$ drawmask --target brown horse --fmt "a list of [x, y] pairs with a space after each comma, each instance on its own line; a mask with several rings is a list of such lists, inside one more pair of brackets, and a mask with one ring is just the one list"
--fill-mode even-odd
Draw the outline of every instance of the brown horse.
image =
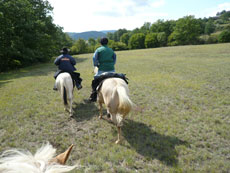
[[99, 109], [100, 113], [99, 118], [102, 118], [102, 104], [105, 104], [107, 111], [107, 112], [110, 116], [111, 120], [114, 124], [116, 124], [118, 131], [118, 138], [116, 142], [117, 145], [120, 141], [121, 133], [121, 127], [123, 123], [123, 120], [127, 114], [131, 111], [133, 104], [129, 97], [129, 91], [128, 86], [124, 80], [119, 78], [107, 78], [109, 79], [105, 79], [101, 87], [98, 92], [98, 97]]

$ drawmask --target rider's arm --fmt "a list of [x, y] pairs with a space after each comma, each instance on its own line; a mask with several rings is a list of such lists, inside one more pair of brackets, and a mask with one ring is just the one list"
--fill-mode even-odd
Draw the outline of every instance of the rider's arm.
[[56, 58], [54, 62], [55, 65], [59, 65], [60, 63], [60, 59], [61, 61], [62, 56], [60, 56]]
[[71, 56], [69, 56], [70, 61], [72, 65], [76, 65], [76, 60]]
[[116, 54], [114, 52], [113, 57], [114, 64], [116, 64]]
[[99, 64], [98, 53], [96, 50], [93, 56], [93, 63], [94, 67], [98, 67]]

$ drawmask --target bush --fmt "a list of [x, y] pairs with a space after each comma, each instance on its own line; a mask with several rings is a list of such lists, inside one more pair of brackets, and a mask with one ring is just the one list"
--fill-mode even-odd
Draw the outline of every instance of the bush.
[[138, 33], [134, 34], [130, 37], [129, 42], [129, 48], [132, 49], [140, 49], [145, 48], [145, 35], [142, 33]]
[[218, 42], [218, 40], [216, 35], [213, 35], [209, 36], [206, 43], [209, 44], [219, 43]]
[[157, 35], [159, 34], [156, 33], [150, 33], [146, 35], [145, 40], [145, 47], [147, 48], [151, 48], [158, 47], [159, 44], [158, 43]]
[[219, 42], [222, 43], [230, 42], [230, 31], [229, 30], [225, 30], [219, 34], [218, 39]]
[[217, 35], [216, 34], [214, 35], [205, 35], [201, 36], [199, 40], [200, 44], [211, 44], [218, 43]]
[[167, 44], [167, 36], [165, 32], [161, 32], [157, 34], [157, 39], [160, 47], [168, 45]]
[[112, 40], [109, 40], [108, 46], [112, 48], [112, 49], [116, 51], [121, 50], [127, 50], [128, 49], [125, 43], [120, 42], [116, 42]]

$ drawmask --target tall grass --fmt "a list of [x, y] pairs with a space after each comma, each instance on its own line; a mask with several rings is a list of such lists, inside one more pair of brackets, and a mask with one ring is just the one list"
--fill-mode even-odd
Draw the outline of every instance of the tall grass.
[[90, 104], [85, 102], [91, 91], [91, 81], [93, 77], [92, 54], [87, 54], [75, 56], [77, 62], [76, 66], [83, 79], [83, 89], [79, 91], [74, 91], [74, 119], [70, 119], [64, 109], [59, 93], [52, 90], [54, 82], [53, 75], [56, 68], [52, 63], [39, 65], [7, 73], [0, 74], [0, 152], [12, 147], [29, 149], [34, 152], [44, 141], [49, 141], [61, 152], [73, 142], [75, 146], [68, 164], [79, 163], [83, 167], [72, 172], [229, 172], [230, 168], [230, 86], [230, 44], [215, 44], [217, 45], [186, 46], [170, 47], [116, 52], [118, 57], [116, 67], [116, 72], [125, 73], [129, 79], [130, 98], [136, 105], [135, 109], [129, 115], [123, 126], [123, 142], [119, 145], [114, 144], [117, 136], [116, 127], [108, 122], [98, 119], [98, 114], [97, 104]]

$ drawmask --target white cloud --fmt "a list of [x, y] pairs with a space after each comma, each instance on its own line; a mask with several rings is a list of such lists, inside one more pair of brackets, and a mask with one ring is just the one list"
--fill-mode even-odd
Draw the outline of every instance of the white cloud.
[[156, 1], [151, 4], [153, 8], [154, 7], [157, 8], [165, 5], [165, 0], [158, 0], [160, 1]]
[[230, 1], [229, 3], [225, 3], [221, 4], [218, 5], [218, 9], [217, 9], [216, 13], [219, 12], [223, 11], [224, 10], [229, 11], [230, 9]]
[[69, 32], [81, 32], [95, 30], [105, 30], [125, 28], [128, 29], [133, 29], [137, 27], [141, 27], [145, 22], [152, 22], [156, 19], [160, 18], [168, 15], [165, 13], [157, 13], [155, 10], [165, 5], [165, 0], [84, 0], [80, 2], [75, 0], [48, 0], [54, 8], [53, 12], [54, 14], [54, 22], [60, 26], [64, 27], [64, 31]]
[[217, 13], [223, 11], [224, 10], [229, 11], [230, 9], [230, 3], [227, 2], [227, 3], [220, 4], [216, 7], [215, 7], [205, 10], [203, 16], [207, 17], [216, 16]]

